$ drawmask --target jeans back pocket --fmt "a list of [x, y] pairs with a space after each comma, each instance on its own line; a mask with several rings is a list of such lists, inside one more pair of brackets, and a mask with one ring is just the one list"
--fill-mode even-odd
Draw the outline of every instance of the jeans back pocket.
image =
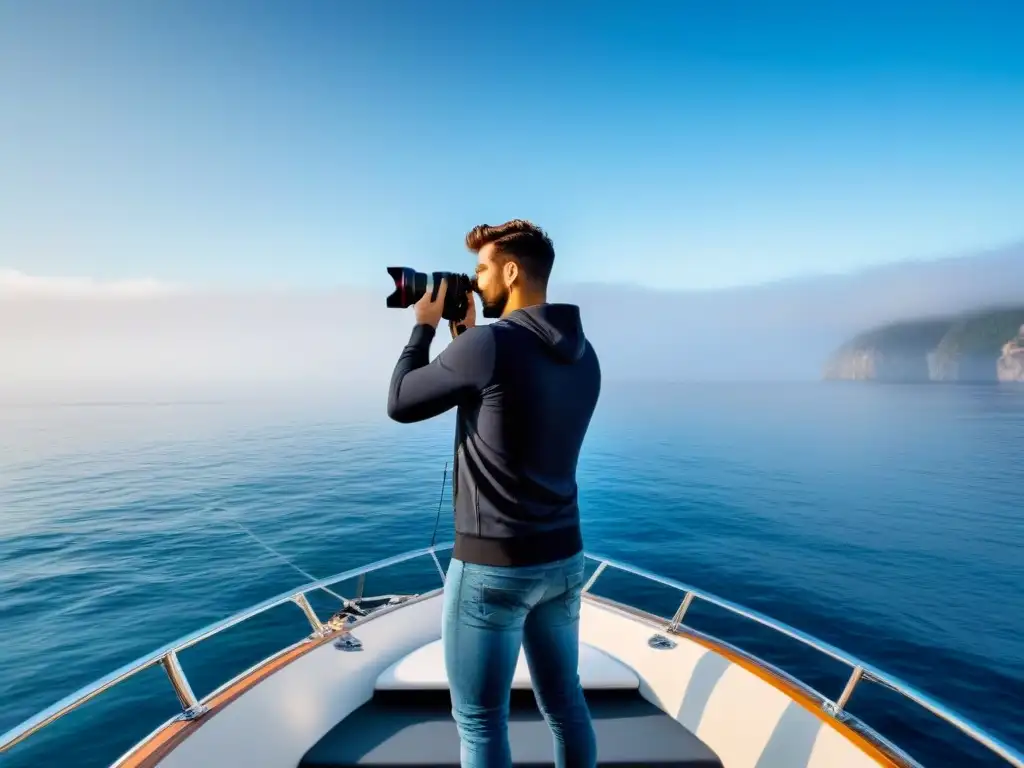
[[581, 566], [578, 570], [574, 569], [567, 572], [565, 576], [565, 580], [566, 586], [563, 598], [565, 602], [566, 609], [570, 619], [574, 621], [579, 618], [581, 607], [582, 593], [582, 589], [585, 583], [583, 566]]

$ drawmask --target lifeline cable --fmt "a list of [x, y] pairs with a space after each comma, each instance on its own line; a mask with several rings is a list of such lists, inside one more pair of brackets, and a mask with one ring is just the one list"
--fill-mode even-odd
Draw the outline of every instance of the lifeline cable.
[[[297, 572], [314, 583], [320, 580], [294, 563], [284, 555], [266, 543], [259, 537], [244, 525], [234, 520], [225, 520], [226, 524], [233, 525], [240, 529], [242, 532], [267, 551], [278, 558]], [[319, 588], [339, 600], [347, 606], [351, 601], [325, 586]]]
[[439, 499], [437, 513], [429, 547], [432, 549], [435, 544], [442, 504], [443, 502], [444, 490], [447, 480], [447, 473], [448, 461], [445, 464], [440, 496]]

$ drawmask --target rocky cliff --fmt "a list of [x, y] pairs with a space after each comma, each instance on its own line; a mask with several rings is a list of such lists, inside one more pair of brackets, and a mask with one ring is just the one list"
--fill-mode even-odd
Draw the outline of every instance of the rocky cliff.
[[1000, 381], [1019, 382], [1024, 382], [1024, 324], [1019, 328], [1018, 337], [1003, 346], [1001, 356], [997, 364], [997, 376]]
[[890, 382], [912, 382], [929, 380], [929, 353], [934, 350], [948, 330], [949, 324], [944, 320], [924, 320], [897, 323], [871, 330], [856, 337], [845, 344], [835, 353], [825, 366], [824, 375], [825, 379], [846, 380], [872, 380]]
[[1024, 308], [1000, 308], [949, 318], [899, 322], [871, 330], [856, 337], [838, 349], [823, 369], [824, 378], [836, 380], [872, 380], [886, 382], [973, 382], [1024, 381]]

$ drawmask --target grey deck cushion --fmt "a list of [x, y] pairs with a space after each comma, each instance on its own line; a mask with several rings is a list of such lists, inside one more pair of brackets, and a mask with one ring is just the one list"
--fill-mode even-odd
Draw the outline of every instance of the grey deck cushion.
[[[458, 768], [460, 749], [458, 733], [451, 715], [449, 691], [380, 692], [336, 726], [304, 756], [299, 768], [346, 768], [350, 766], [450, 766]], [[636, 691], [586, 691], [597, 737], [599, 766], [677, 766], [689, 768], [723, 768], [719, 759], [703, 742], [644, 698]], [[513, 692], [510, 710], [509, 734], [514, 766], [553, 766], [553, 746], [550, 730], [537, 709], [531, 690]]]

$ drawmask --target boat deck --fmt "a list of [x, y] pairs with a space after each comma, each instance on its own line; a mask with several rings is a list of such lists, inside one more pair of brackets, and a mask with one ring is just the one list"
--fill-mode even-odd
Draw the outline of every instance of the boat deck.
[[[449, 685], [442, 643], [438, 640], [422, 646], [394, 662], [377, 677], [371, 699], [343, 719], [304, 755], [299, 768], [328, 768], [412, 766], [457, 767], [460, 763], [460, 739], [452, 716]], [[639, 676], [620, 661], [586, 643], [581, 643], [578, 670], [596, 733], [599, 765], [617, 766], [664, 766], [694, 768], [723, 768], [720, 759], [697, 736], [641, 695]], [[530, 671], [522, 650], [511, 683], [509, 733], [513, 766], [554, 766], [553, 737], [536, 704]]]
[[[460, 743], [452, 716], [441, 636], [443, 588], [400, 595], [362, 596], [364, 575], [426, 556], [432, 559], [443, 584], [444, 571], [436, 551], [452, 547], [448, 544], [405, 553], [281, 593], [148, 653], [57, 702], [0, 737], [0, 756], [58, 719], [146, 669], [163, 668], [182, 710], [129, 750], [115, 763], [122, 768], [191, 768], [216, 765], [242, 765], [258, 768], [361, 766], [459, 765]], [[849, 713], [846, 706], [863, 681], [882, 685], [955, 728], [1015, 768], [1024, 768], [1024, 755], [920, 690], [858, 658], [772, 618], [682, 583], [609, 558], [588, 554], [598, 564], [587, 583], [580, 616], [579, 677], [592, 711], [601, 765], [698, 766], [744, 768], [905, 768], [921, 764]], [[313, 633], [277, 651], [202, 698], [195, 696], [178, 654], [226, 630], [290, 602], [303, 612]], [[685, 626], [690, 606], [700, 600], [772, 630], [849, 667], [846, 686], [834, 699], [750, 654]], [[553, 739], [535, 704], [528, 666], [521, 655], [512, 680], [510, 742], [515, 766], [553, 765]], [[671, 619], [592, 593], [593, 584], [609, 568], [676, 590], [683, 597]], [[358, 578], [355, 599], [340, 598], [345, 608], [323, 623], [306, 596], [321, 589], [338, 598], [331, 586]]]
[[[449, 691], [442, 689], [417, 691], [377, 690], [373, 698], [329, 731], [303, 758], [299, 768], [359, 768], [401, 766], [458, 767], [461, 761], [459, 736], [452, 715]], [[715, 752], [679, 723], [642, 697], [637, 689], [585, 691], [596, 734], [599, 766], [663, 766], [675, 768], [723, 768]], [[552, 733], [538, 710], [531, 690], [514, 690], [510, 702], [509, 732], [513, 766], [554, 766]]]

